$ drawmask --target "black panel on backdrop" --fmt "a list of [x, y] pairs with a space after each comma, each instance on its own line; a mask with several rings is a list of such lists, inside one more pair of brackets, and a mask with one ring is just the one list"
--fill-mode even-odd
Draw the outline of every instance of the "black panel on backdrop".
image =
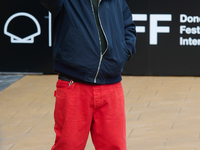
[[[199, 59], [200, 53], [200, 25], [199, 27], [200, 17], [199, 9], [200, 1], [192, 0], [176, 0], [161, 1], [155, 0], [126, 0], [129, 6], [133, 15], [133, 19], [137, 26], [137, 52], [129, 62], [125, 65], [123, 74], [130, 75], [200, 75], [200, 63]], [[43, 6], [36, 0], [29, 0], [28, 2], [24, 0], [2, 0], [0, 7], [0, 36], [1, 40], [0, 49], [0, 72], [34, 72], [53, 73], [52, 47], [51, 24], [51, 16]]]
[[[170, 1], [164, 1], [151, 0], [149, 7], [150, 14], [157, 14], [155, 13], [164, 14], [172, 14], [172, 21], [162, 22], [157, 25], [164, 26], [169, 26], [170, 30], [170, 33], [162, 34], [158, 34], [158, 45], [149, 45], [149, 51], [150, 69], [153, 75], [200, 75], [200, 71], [199, 67], [200, 65], [200, 58], [199, 60], [200, 52], [200, 40], [198, 41], [199, 36], [200, 32], [200, 29], [197, 29], [199, 25], [200, 21], [200, 16], [199, 9], [200, 1], [192, 0], [188, 1], [184, 0]], [[187, 33], [184, 31], [188, 30]], [[193, 33], [190, 31], [193, 30]]]
[[0, 24], [0, 28], [1, 30], [0, 35], [1, 39], [0, 50], [1, 55], [0, 56], [0, 72], [44, 72], [49, 73], [53, 72], [52, 49], [49, 43], [49, 32], [48, 28], [49, 18], [48, 20], [49, 15], [45, 8], [36, 0], [28, 0], [30, 1], [22, 0], [2, 0], [0, 7], [0, 17], [1, 15]]
[[[200, 58], [199, 60], [200, 52], [200, 40], [199, 36], [200, 32], [200, 18], [199, 7], [200, 1], [192, 0], [188, 1], [184, 0], [176, 0], [178, 1], [171, 0], [165, 1], [149, 0], [137, 1], [127, 0], [133, 14], [136, 14], [141, 16], [143, 15], [147, 15], [147, 20], [141, 18], [142, 22], [137, 20], [135, 22], [137, 26], [142, 26], [146, 29], [144, 33], [138, 33], [137, 46], [137, 52], [130, 62], [125, 65], [124, 74], [141, 75], [139, 74], [148, 75], [200, 75], [200, 69], [198, 69], [200, 64]], [[139, 63], [143, 61], [143, 64]]]

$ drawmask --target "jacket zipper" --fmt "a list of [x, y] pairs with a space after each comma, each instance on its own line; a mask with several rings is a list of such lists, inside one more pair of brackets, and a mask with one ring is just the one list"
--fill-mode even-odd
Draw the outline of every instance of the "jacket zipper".
[[[106, 35], [103, 29], [101, 21], [99, 15], [99, 7], [102, 0], [99, 0], [98, 7], [98, 17], [100, 24], [101, 28], [106, 39], [107, 46], [106, 49], [102, 55], [101, 46], [101, 41], [99, 33], [98, 28], [97, 29], [99, 37], [100, 45], [100, 58], [98, 67], [96, 75], [94, 79], [94, 83], [96, 83], [96, 80], [99, 73], [101, 64], [103, 57], [103, 56], [106, 52], [108, 48], [108, 43]], [[96, 26], [97, 27], [96, 19], [95, 18], [94, 9], [92, 3], [92, 1], [90, 0], [92, 8], [93, 14], [95, 20]]]

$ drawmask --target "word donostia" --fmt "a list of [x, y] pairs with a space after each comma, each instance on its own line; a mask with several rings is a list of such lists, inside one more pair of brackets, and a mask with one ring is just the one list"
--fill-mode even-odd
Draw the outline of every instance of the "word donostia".
[[198, 16], [188, 16], [185, 14], [180, 14], [180, 22], [183, 23], [187, 23], [185, 22], [192, 23], [200, 23], [200, 17]]

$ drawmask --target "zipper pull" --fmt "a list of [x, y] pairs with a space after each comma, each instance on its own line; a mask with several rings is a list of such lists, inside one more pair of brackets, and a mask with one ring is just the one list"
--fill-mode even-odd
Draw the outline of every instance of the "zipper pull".
[[69, 86], [70, 86], [75, 82], [73, 80], [70, 80]]

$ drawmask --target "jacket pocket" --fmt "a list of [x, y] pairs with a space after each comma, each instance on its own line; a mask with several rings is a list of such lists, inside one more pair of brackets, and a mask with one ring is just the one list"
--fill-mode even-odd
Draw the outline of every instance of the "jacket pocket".
[[122, 48], [122, 50], [125, 50], [121, 53], [124, 55], [125, 61], [124, 63], [129, 60], [132, 54], [131, 52], [128, 48], [125, 41], [124, 40], [121, 44]]
[[130, 56], [130, 54], [129, 50], [126, 45], [125, 41], [120, 43], [116, 43], [115, 47], [110, 47], [110, 48], [105, 55], [103, 61], [102, 66], [103, 72], [105, 76], [114, 76], [121, 73], [123, 71], [123, 67], [124, 65], [128, 60]]

